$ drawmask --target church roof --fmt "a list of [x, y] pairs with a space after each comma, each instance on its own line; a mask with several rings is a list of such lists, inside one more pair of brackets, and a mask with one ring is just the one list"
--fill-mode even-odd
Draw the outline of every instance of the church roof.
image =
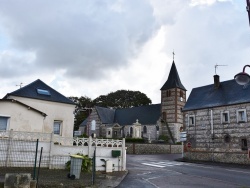
[[16, 96], [20, 97], [36, 99], [50, 101], [54, 102], [65, 103], [75, 105], [75, 103], [68, 98], [58, 92], [49, 86], [47, 85], [39, 79], [37, 79], [37, 80], [17, 90], [7, 94], [4, 98], [8, 98], [8, 96]]
[[[161, 115], [161, 104], [156, 104], [152, 105], [142, 106], [129, 108], [119, 109], [111, 109], [97, 106], [95, 107], [102, 123], [105, 124], [112, 124], [117, 123], [122, 126], [125, 125], [131, 125], [136, 122], [137, 118], [141, 124], [144, 125], [149, 125], [156, 124], [156, 123], [159, 119]], [[81, 126], [85, 126], [87, 122], [86, 118], [81, 124]]]
[[235, 80], [230, 80], [222, 82], [221, 81], [219, 88], [215, 89], [213, 84], [192, 89], [192, 90], [186, 104], [185, 105], [183, 109], [183, 111], [195, 110], [222, 106], [232, 105], [246, 103], [250, 103], [250, 99], [249, 95], [250, 91], [250, 87], [249, 85], [245, 86], [238, 85]]
[[99, 116], [102, 122], [102, 123], [107, 124], [112, 124], [114, 122], [115, 110], [108, 108], [100, 107], [96, 106], [96, 109]]
[[186, 91], [185, 87], [183, 86], [179, 77], [179, 75], [177, 69], [175, 65], [175, 62], [173, 61], [169, 75], [167, 80], [163, 86], [162, 86], [161, 90], [165, 90], [174, 88], [178, 88], [182, 89]]
[[156, 124], [156, 123], [159, 119], [161, 115], [161, 104], [156, 104], [152, 105], [142, 106], [137, 107], [122, 109], [117, 109], [115, 115], [115, 123], [117, 123], [121, 125], [131, 125], [136, 122], [137, 118], [139, 120], [139, 124], [140, 123], [143, 125], [147, 125]]

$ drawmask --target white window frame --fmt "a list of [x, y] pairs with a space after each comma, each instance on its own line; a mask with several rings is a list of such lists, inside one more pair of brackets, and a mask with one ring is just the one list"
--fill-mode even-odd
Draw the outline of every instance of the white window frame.
[[91, 122], [91, 130], [94, 131], [96, 130], [96, 122], [97, 121], [93, 120]]
[[[237, 111], [237, 123], [242, 123], [247, 122], [247, 118], [246, 109], [240, 109], [238, 110]], [[242, 114], [243, 112], [243, 120], [242, 117], [241, 112]]]
[[[54, 136], [55, 135], [60, 135], [58, 136], [62, 135], [62, 127], [63, 121], [59, 120], [54, 120], [53, 129]], [[54, 131], [55, 129], [55, 125], [58, 124], [59, 122], [59, 133], [55, 133]]]
[[[230, 123], [230, 116], [229, 111], [225, 111], [221, 112], [221, 124]], [[228, 120], [226, 121], [225, 115], [227, 114], [227, 116]]]
[[1, 131], [5, 131], [9, 130], [10, 118], [10, 116], [6, 115], [1, 115], [0, 113], [0, 117], [7, 118], [7, 122], [6, 129], [4, 130], [0, 130]]
[[[195, 115], [188, 115], [188, 126], [195, 126]], [[193, 121], [194, 122], [190, 123], [191, 119]]]

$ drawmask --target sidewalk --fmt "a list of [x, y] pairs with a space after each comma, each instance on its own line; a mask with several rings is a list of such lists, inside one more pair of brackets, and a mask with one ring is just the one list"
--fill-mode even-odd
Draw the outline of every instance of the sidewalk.
[[[90, 173], [81, 172], [81, 175], [79, 180], [72, 180], [67, 178], [67, 174], [70, 173], [66, 170], [51, 170], [43, 168], [44, 169], [40, 169], [38, 181], [38, 187], [41, 188], [84, 188], [88, 187], [99, 188], [112, 188], [118, 186], [127, 174], [129, 172], [125, 171], [121, 171], [109, 173], [101, 172], [96, 172], [95, 180], [95, 184], [93, 186], [92, 184], [92, 174]], [[31, 168], [11, 168], [1, 167], [0, 170], [0, 188], [2, 188], [4, 184], [4, 178], [6, 173], [29, 173], [33, 176], [33, 169]]]

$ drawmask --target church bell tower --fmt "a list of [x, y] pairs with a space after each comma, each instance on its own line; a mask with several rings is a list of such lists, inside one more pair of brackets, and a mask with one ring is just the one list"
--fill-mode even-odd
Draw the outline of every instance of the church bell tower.
[[173, 61], [168, 78], [164, 85], [162, 86], [161, 91], [161, 116], [162, 128], [163, 134], [167, 134], [173, 142], [178, 142], [179, 140], [179, 134], [183, 126], [183, 118], [182, 109], [184, 106], [186, 102], [186, 90], [182, 83], [181, 82], [174, 60]]

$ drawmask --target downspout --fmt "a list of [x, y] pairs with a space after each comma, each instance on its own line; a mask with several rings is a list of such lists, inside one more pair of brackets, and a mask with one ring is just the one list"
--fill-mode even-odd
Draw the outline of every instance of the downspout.
[[210, 113], [211, 111], [211, 117], [210, 115], [211, 119], [210, 121], [211, 123], [211, 129], [212, 139], [213, 137], [214, 132], [213, 121], [213, 110], [211, 109]]
[[211, 129], [212, 143], [212, 161], [214, 161], [214, 133], [213, 118], [213, 111], [211, 108], [210, 115], [210, 119], [211, 117], [210, 121], [211, 125]]

